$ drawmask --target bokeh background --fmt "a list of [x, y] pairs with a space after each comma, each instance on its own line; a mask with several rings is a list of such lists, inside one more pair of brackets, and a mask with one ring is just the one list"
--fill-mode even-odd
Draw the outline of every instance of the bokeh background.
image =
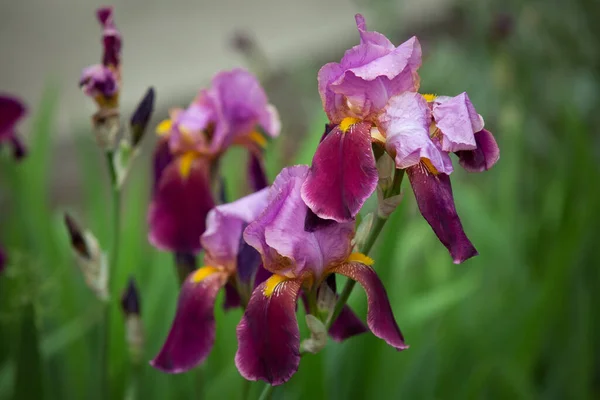
[[[316, 73], [323, 63], [339, 60], [344, 50], [358, 42], [353, 17], [356, 12], [365, 14], [369, 28], [387, 34], [397, 45], [416, 33], [424, 49], [421, 92], [454, 95], [466, 90], [501, 146], [501, 159], [494, 169], [483, 174], [468, 174], [459, 169], [453, 174], [454, 197], [466, 231], [481, 255], [457, 267], [419, 214], [408, 184], [404, 201], [383, 230], [373, 254], [410, 349], [399, 354], [369, 333], [340, 344], [330, 343], [321, 354], [304, 357], [295, 378], [273, 392], [274, 399], [600, 399], [600, 287], [598, 245], [600, 225], [600, 121], [598, 91], [600, 87], [600, 7], [595, 0], [491, 0], [255, 1], [227, 0], [216, 2], [124, 0], [116, 2], [116, 22], [124, 37], [124, 115], [128, 115], [149, 84], [157, 90], [155, 122], [166, 117], [169, 107], [185, 106], [218, 69], [245, 66], [258, 74], [282, 117], [283, 133], [266, 154], [271, 180], [284, 165], [310, 162], [326, 120], [317, 94]], [[31, 149], [30, 157], [16, 165], [5, 151], [0, 156], [0, 240], [8, 249], [11, 263], [0, 278], [0, 399], [99, 399], [100, 366], [98, 348], [102, 310], [74, 264], [61, 215], [68, 210], [95, 233], [103, 247], [110, 244], [110, 210], [108, 177], [103, 158], [93, 142], [89, 119], [94, 107], [76, 87], [80, 69], [100, 59], [100, 30], [94, 18], [95, 1], [29, 0], [0, 3], [1, 90], [22, 96], [30, 106], [31, 116], [21, 127]], [[145, 361], [157, 354], [174, 315], [178, 284], [171, 256], [157, 251], [147, 244], [145, 214], [149, 199], [150, 155], [155, 139], [151, 133], [126, 185], [123, 204], [122, 248], [115, 273], [110, 348], [110, 399], [124, 398], [131, 394], [133, 372], [125, 342], [124, 319], [117, 300], [130, 275], [140, 287], [145, 338]], [[224, 312], [217, 306], [217, 342], [207, 362], [196, 371], [176, 376], [162, 374], [144, 363], [138, 374], [137, 399], [241, 399], [244, 385], [232, 361], [236, 349], [235, 328], [242, 311]], [[243, 152], [234, 149], [224, 159], [225, 178], [231, 197], [243, 196], [248, 186], [239, 170]], [[361, 317], [366, 315], [365, 295], [359, 288], [349, 301]], [[263, 386], [253, 382], [249, 398], [256, 398]], [[239, 48], [240, 38], [251, 41], [251, 52]]]

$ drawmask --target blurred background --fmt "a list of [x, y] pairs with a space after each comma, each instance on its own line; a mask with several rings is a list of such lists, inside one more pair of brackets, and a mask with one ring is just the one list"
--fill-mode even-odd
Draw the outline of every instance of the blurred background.
[[[600, 399], [600, 259], [597, 248], [600, 226], [600, 140], [597, 133], [600, 79], [600, 4], [593, 0], [490, 0], [252, 1], [228, 0], [213, 2], [128, 0], [115, 2], [115, 21], [123, 36], [123, 115], [128, 116], [149, 85], [157, 89], [156, 122], [165, 118], [170, 107], [186, 106], [218, 70], [242, 65], [257, 73], [281, 115], [284, 131], [266, 153], [270, 179], [285, 165], [310, 162], [326, 121], [317, 92], [316, 73], [325, 62], [338, 61], [346, 49], [359, 42], [353, 14], [363, 12], [370, 29], [386, 34], [396, 45], [416, 34], [423, 45], [420, 92], [453, 95], [466, 91], [501, 147], [501, 161], [485, 174], [468, 174], [458, 168], [453, 175], [455, 201], [465, 229], [481, 255], [457, 267], [418, 212], [408, 184], [403, 203], [387, 224], [372, 255], [410, 349], [399, 354], [369, 333], [328, 347], [321, 354], [304, 357], [299, 371], [288, 384], [274, 389], [274, 399]], [[98, 350], [102, 309], [75, 266], [62, 216], [67, 210], [97, 235], [102, 247], [111, 244], [108, 176], [102, 155], [95, 145], [88, 120], [95, 107], [76, 87], [81, 68], [100, 61], [100, 30], [93, 11], [102, 4], [94, 1], [30, 0], [0, 3], [0, 49], [4, 57], [0, 70], [0, 90], [24, 97], [30, 108], [30, 118], [19, 126], [31, 149], [30, 157], [16, 165], [7, 152], [0, 153], [0, 241], [8, 251], [10, 264], [0, 277], [0, 399], [99, 399], [100, 364]], [[171, 255], [156, 251], [147, 242], [145, 217], [150, 191], [150, 155], [156, 139], [150, 132], [124, 191], [121, 253], [114, 277], [110, 348], [110, 398], [179, 399], [242, 399], [243, 382], [234, 365], [235, 329], [242, 311], [217, 312], [217, 342], [207, 362], [195, 372], [172, 376], [158, 372], [144, 362], [154, 357], [165, 339], [174, 314], [178, 285]], [[117, 300], [131, 275], [139, 284], [145, 337], [143, 366], [137, 372], [131, 366], [125, 339], [125, 321]], [[243, 195], [247, 185], [239, 171], [243, 151], [233, 149], [223, 161], [226, 182], [232, 198]], [[364, 292], [356, 289], [349, 301], [360, 316], [367, 314]], [[253, 382], [249, 398], [256, 398], [264, 386]]]

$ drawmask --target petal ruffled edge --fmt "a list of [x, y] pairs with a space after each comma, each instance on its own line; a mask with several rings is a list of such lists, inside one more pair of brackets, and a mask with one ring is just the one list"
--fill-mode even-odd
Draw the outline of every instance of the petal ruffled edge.
[[482, 172], [488, 170], [497, 163], [500, 157], [500, 151], [496, 141], [492, 133], [484, 129], [474, 135], [477, 148], [474, 150], [464, 150], [456, 152], [461, 166], [466, 170], [470, 172]]

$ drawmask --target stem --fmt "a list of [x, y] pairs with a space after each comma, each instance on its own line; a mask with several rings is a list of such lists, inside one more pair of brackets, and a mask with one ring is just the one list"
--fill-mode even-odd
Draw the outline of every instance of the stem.
[[189, 274], [196, 270], [197, 266], [196, 257], [193, 253], [181, 252], [174, 252], [174, 262], [178, 276], [180, 284], [182, 286]]
[[[368, 255], [372, 249], [388, 218], [381, 217], [378, 212], [374, 218], [373, 224], [365, 242], [363, 248], [359, 249], [361, 253]], [[329, 330], [341, 312], [356, 284], [356, 280], [348, 279], [335, 305], [332, 315], [327, 324], [327, 329]], [[400, 193], [401, 185], [404, 175], [404, 170], [395, 169], [393, 181], [391, 186], [385, 189], [383, 198], [388, 198]]]
[[248, 400], [249, 398], [251, 385], [249, 381], [245, 379], [243, 380], [242, 395], [242, 400]]
[[268, 384], [266, 384], [264, 388], [259, 397], [259, 400], [266, 400], [270, 398], [273, 390], [274, 388], [272, 385]]
[[109, 298], [104, 304], [103, 337], [101, 345], [101, 352], [100, 357], [101, 359], [102, 389], [105, 395], [103, 398], [108, 398], [110, 393], [109, 372], [108, 374], [109, 364], [108, 357], [110, 348], [109, 344], [110, 336], [110, 313], [111, 309], [110, 304], [110, 296], [112, 292], [112, 278], [115, 272], [118, 259], [118, 254], [120, 239], [120, 191], [116, 172], [113, 161], [114, 151], [110, 150], [106, 152], [106, 159], [109, 171], [111, 182], [112, 214], [112, 241], [108, 271], [107, 291], [109, 294]]

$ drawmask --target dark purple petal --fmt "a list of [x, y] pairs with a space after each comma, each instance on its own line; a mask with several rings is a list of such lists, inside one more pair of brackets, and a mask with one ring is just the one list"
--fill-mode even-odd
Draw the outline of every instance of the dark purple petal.
[[233, 283], [229, 282], [225, 286], [225, 297], [223, 307], [225, 310], [229, 310], [233, 308], [241, 307], [241, 300], [238, 292]]
[[491, 132], [484, 129], [474, 134], [477, 148], [471, 151], [465, 150], [456, 152], [461, 166], [470, 172], [481, 172], [490, 169], [499, 159], [499, 148]]
[[237, 268], [237, 273], [242, 283], [249, 283], [254, 277], [262, 261], [260, 253], [256, 249], [245, 242], [242, 235], [242, 230], [240, 233], [240, 241], [236, 264]]
[[329, 330], [329, 334], [336, 342], [341, 342], [351, 337], [368, 331], [368, 329], [365, 325], [356, 315], [349, 306], [345, 305], [339, 315], [334, 322]]
[[131, 314], [141, 316], [141, 312], [139, 292], [137, 286], [133, 277], [131, 277], [128, 282], [127, 288], [123, 293], [121, 299], [121, 307], [125, 315], [129, 315]]
[[274, 385], [279, 385], [289, 380], [297, 370], [300, 362], [300, 336], [298, 324], [295, 313], [297, 301], [302, 282], [298, 280], [284, 280], [280, 277], [274, 275], [256, 288], [251, 297], [244, 315], [237, 328], [238, 348], [235, 358], [236, 366], [244, 378], [251, 381], [262, 380]]
[[14, 97], [6, 95], [0, 95], [0, 141], [6, 140], [15, 135], [14, 130], [16, 124], [20, 119], [24, 117], [27, 111], [25, 106], [21, 101]]
[[13, 156], [16, 160], [20, 160], [24, 158], [27, 154], [27, 150], [20, 138], [15, 135], [11, 137], [10, 141], [13, 148]]
[[173, 156], [169, 148], [169, 140], [165, 138], [161, 138], [158, 142], [154, 152], [153, 159], [153, 192], [156, 190], [161, 179], [163, 172], [168, 165], [173, 161]]
[[116, 96], [119, 90], [119, 86], [116, 74], [109, 68], [103, 65], [93, 65], [83, 70], [79, 81], [79, 85], [87, 96], [104, 101], [111, 99]]
[[150, 362], [152, 366], [166, 373], [179, 373], [184, 372], [196, 366], [205, 360], [213, 346], [215, 335], [214, 304], [218, 292], [225, 284], [227, 280], [227, 275], [221, 271], [210, 267], [204, 267], [191, 274], [183, 284], [179, 297], [176, 314], [170, 331], [164, 345], [155, 359]]
[[420, 211], [444, 246], [449, 250], [454, 262], [458, 264], [478, 254], [476, 250], [464, 232], [463, 228], [455, 208], [450, 179], [448, 175], [442, 173], [435, 175], [430, 173], [426, 167], [420, 164], [406, 169]]
[[319, 143], [321, 143], [333, 129], [337, 125], [333, 124], [325, 124], [325, 127], [324, 132], [321, 138]]
[[121, 34], [117, 29], [113, 19], [113, 7], [103, 7], [98, 9], [96, 13], [98, 20], [102, 26], [103, 30], [103, 44], [104, 48], [103, 63], [106, 66], [113, 66], [118, 68], [120, 64], [120, 55], [122, 43]]
[[245, 241], [258, 250], [262, 255], [265, 268], [273, 272], [288, 273], [292, 276], [300, 276], [307, 272], [313, 274], [318, 279], [328, 265], [345, 260], [350, 252], [350, 243], [354, 230], [354, 222], [336, 223], [311, 232], [305, 231], [304, 226], [308, 208], [301, 198], [300, 190], [308, 172], [308, 166], [296, 166], [286, 168], [279, 174], [272, 186], [272, 198], [265, 210], [256, 220], [249, 224], [244, 233]]
[[339, 273], [358, 282], [365, 290], [367, 297], [368, 304], [367, 323], [374, 335], [386, 341], [389, 345], [394, 347], [399, 350], [403, 350], [409, 347], [404, 342], [403, 336], [399, 329], [394, 317], [385, 288], [376, 273], [371, 267], [355, 262], [340, 265], [331, 270], [331, 272]]
[[149, 238], [150, 243], [162, 250], [177, 252], [189, 252], [194, 253], [201, 250], [200, 237], [204, 233], [207, 214], [214, 206], [208, 175], [208, 166], [206, 160], [199, 158], [193, 160], [188, 175], [183, 176], [180, 166], [182, 161], [179, 157], [169, 164], [163, 171], [153, 196], [148, 215], [148, 220], [150, 229]]
[[302, 198], [308, 207], [320, 218], [335, 220], [339, 222], [350, 221], [355, 217], [368, 197], [372, 194], [377, 185], [378, 177], [375, 160], [371, 147], [370, 123], [360, 122], [351, 125], [344, 131], [338, 126], [332, 130], [318, 147], [313, 159], [312, 166], [305, 182], [302, 187]]
[[265, 188], [269, 185], [264, 166], [262, 160], [253, 152], [249, 152], [249, 160], [248, 173], [249, 181], [251, 184], [251, 189], [256, 192]]
[[304, 222], [304, 230], [307, 232], [314, 232], [320, 229], [325, 228], [331, 225], [336, 223], [336, 221], [328, 219], [323, 219], [319, 217], [309, 208], [307, 211], [306, 216]]

